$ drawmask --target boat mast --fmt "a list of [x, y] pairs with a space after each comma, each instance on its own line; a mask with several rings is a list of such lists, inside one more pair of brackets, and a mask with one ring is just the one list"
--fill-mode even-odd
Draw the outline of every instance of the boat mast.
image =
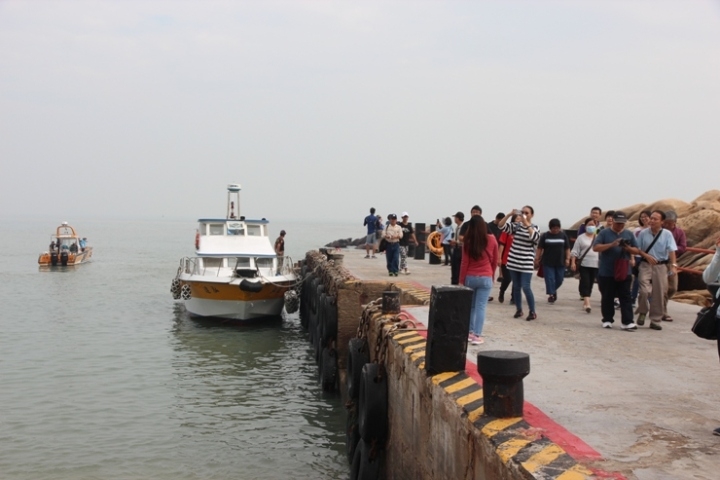
[[[241, 184], [229, 184], [227, 188], [228, 190], [227, 218], [228, 219], [234, 219], [240, 217], [240, 196]], [[237, 214], [235, 211], [235, 203], [237, 203]]]

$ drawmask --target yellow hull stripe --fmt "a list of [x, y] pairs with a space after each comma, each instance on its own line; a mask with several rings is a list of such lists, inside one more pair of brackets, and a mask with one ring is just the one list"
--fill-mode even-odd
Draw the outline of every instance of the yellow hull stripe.
[[242, 290], [236, 285], [208, 282], [196, 282], [182, 282], [191, 286], [191, 296], [195, 298], [209, 300], [246, 301], [268, 300], [282, 298], [289, 287], [280, 287], [273, 285], [265, 284], [260, 292], [247, 292]]

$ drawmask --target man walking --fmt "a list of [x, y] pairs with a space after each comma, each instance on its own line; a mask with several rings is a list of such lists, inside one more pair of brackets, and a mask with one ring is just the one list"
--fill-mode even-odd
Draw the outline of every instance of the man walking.
[[455, 285], [459, 285], [459, 279], [462, 256], [462, 244], [459, 237], [461, 225], [463, 224], [464, 216], [463, 212], [458, 211], [453, 217], [456, 227], [453, 234], [453, 238], [450, 242], [452, 247], [451, 266], [451, 284]]
[[615, 312], [614, 299], [619, 298], [622, 325], [622, 329], [628, 331], [636, 330], [637, 326], [633, 321], [633, 315], [631, 295], [631, 287], [632, 279], [630, 263], [630, 254], [637, 252], [635, 236], [625, 228], [627, 218], [623, 211], [615, 211], [611, 220], [611, 226], [599, 232], [592, 250], [599, 253], [599, 268], [597, 280], [601, 295], [602, 328], [612, 328]]
[[[676, 261], [687, 250], [687, 241], [685, 232], [681, 228], [677, 226], [677, 216], [676, 212], [671, 210], [666, 212], [666, 217], [662, 227], [666, 229], [671, 233], [676, 244], [677, 249], [675, 253]], [[668, 289], [664, 304], [664, 308], [662, 320], [665, 321], [673, 321], [672, 317], [667, 314], [667, 301], [672, 298], [677, 291], [678, 285], [678, 275], [677, 274], [668, 276]]]
[[372, 253], [372, 258], [376, 258], [375, 254], [376, 250], [376, 241], [376, 234], [378, 219], [375, 215], [375, 207], [370, 208], [370, 215], [366, 216], [364, 220], [364, 226], [367, 226], [367, 234], [365, 247], [366, 251], [366, 255], [365, 258], [371, 258], [371, 251]]
[[662, 226], [666, 216], [663, 211], [656, 210], [651, 213], [649, 221], [649, 227], [641, 231], [637, 238], [638, 248], [636, 254], [642, 257], [639, 267], [639, 284], [638, 313], [637, 324], [641, 326], [645, 323], [646, 316], [649, 312], [651, 322], [649, 327], [654, 330], [662, 330], [661, 323], [665, 310], [668, 285], [668, 275], [676, 276], [676, 253], [677, 247], [671, 232]]

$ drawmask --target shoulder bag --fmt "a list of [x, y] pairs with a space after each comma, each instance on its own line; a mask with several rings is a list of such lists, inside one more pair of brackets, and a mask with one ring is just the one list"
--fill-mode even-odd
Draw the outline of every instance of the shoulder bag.
[[718, 308], [720, 304], [720, 298], [716, 297], [711, 307], [703, 307], [697, 314], [696, 319], [691, 329], [698, 337], [709, 340], [717, 340], [717, 332], [718, 320], [716, 316]]
[[581, 256], [577, 259], [576, 264], [576, 271], [574, 275], [574, 278], [579, 279], [580, 277], [580, 270], [581, 264], [583, 260], [590, 250], [594, 244], [595, 238], [593, 238], [593, 239], [588, 247]]

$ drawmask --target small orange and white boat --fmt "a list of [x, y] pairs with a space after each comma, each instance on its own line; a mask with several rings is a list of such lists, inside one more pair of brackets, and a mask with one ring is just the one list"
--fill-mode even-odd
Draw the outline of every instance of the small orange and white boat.
[[196, 256], [182, 258], [176, 275], [171, 284], [171, 292], [175, 300], [184, 299], [186, 310], [193, 316], [222, 318], [236, 320], [248, 320], [269, 316], [280, 316], [285, 302], [285, 293], [297, 286], [298, 277], [290, 257], [276, 255], [268, 234], [268, 222], [265, 218], [252, 220], [240, 215], [240, 184], [229, 184], [227, 214], [225, 218], [203, 218], [198, 220], [198, 228], [195, 238]]
[[74, 228], [64, 221], [60, 226], [57, 227], [56, 232], [52, 237], [49, 250], [39, 254], [38, 263], [41, 267], [68, 266], [73, 266], [88, 262], [92, 256], [92, 247], [87, 245], [87, 239], [78, 235]]

